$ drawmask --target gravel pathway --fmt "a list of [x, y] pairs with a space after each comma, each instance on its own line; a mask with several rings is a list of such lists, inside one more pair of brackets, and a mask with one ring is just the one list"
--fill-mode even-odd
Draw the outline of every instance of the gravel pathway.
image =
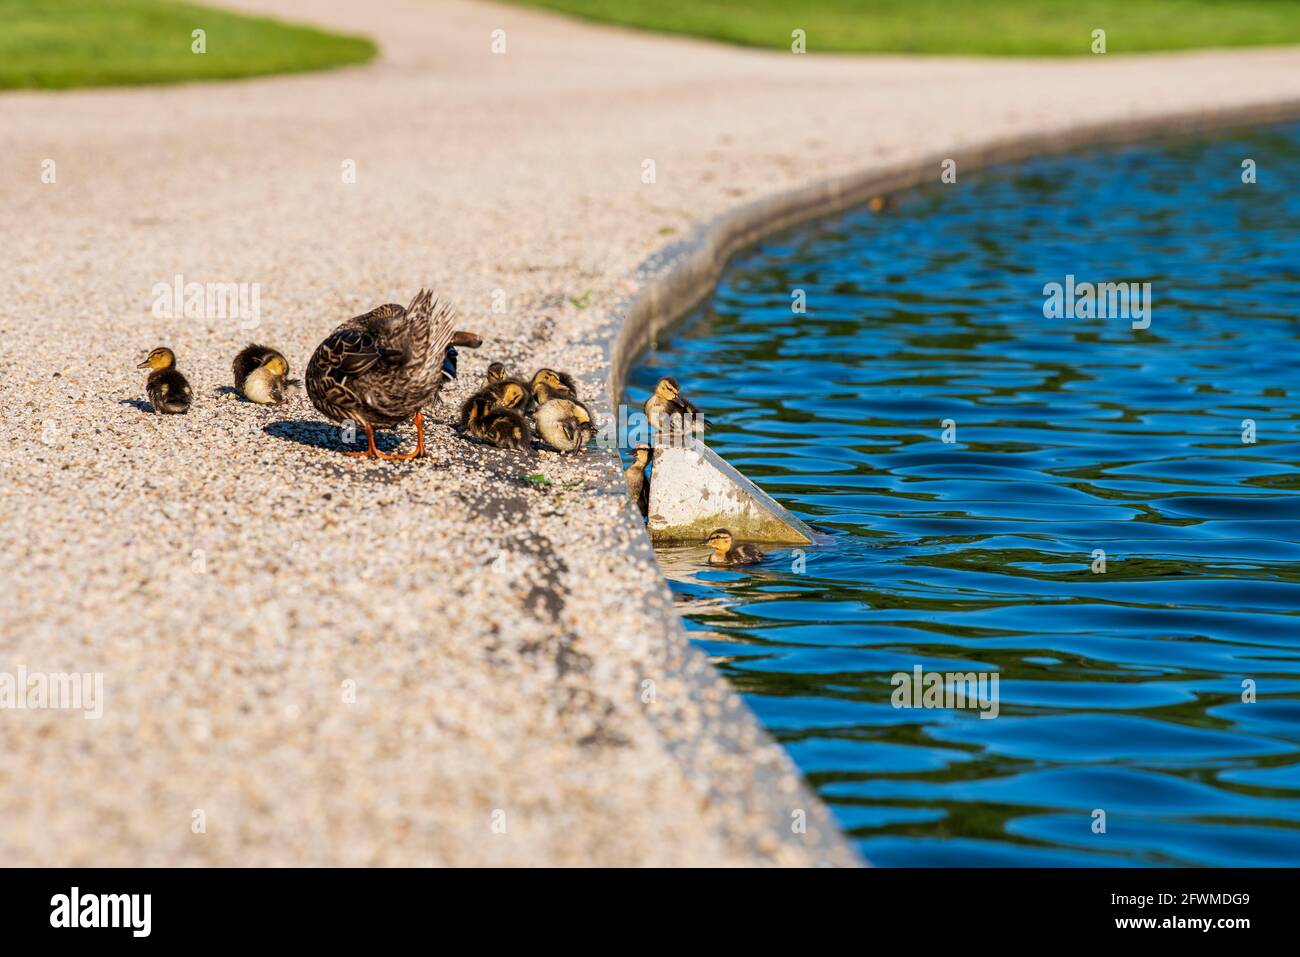
[[[828, 175], [1018, 132], [1181, 110], [1300, 97], [1300, 53], [1279, 51], [1029, 62], [793, 56], [645, 36], [487, 4], [414, 0], [322, 1], [244, 0], [225, 4], [372, 34], [386, 53], [371, 67], [223, 85], [0, 96], [0, 403], [1, 671], [103, 673], [103, 718], [62, 710], [0, 710], [0, 860], [10, 864], [130, 865], [269, 864], [802, 864], [853, 861], [784, 758], [676, 629], [669, 595], [621, 493], [614, 453], [525, 457], [463, 442], [440, 415], [427, 459], [414, 463], [355, 462], [300, 392], [281, 408], [255, 407], [228, 394], [231, 356], [253, 338], [282, 348], [299, 374], [314, 345], [342, 319], [430, 284], [452, 299], [486, 346], [463, 354], [455, 404], [492, 358], [524, 371], [548, 363], [579, 373], [594, 399], [604, 378], [601, 342], [644, 257], [735, 203]], [[259, 284], [260, 324], [215, 316], [154, 315], [155, 285], [185, 282]], [[187, 417], [148, 415], [138, 360], [158, 344], [172, 346], [198, 397]], [[809, 812], [807, 834], [790, 833], [798, 810]], [[505, 29], [506, 53], [491, 52], [494, 29]]]

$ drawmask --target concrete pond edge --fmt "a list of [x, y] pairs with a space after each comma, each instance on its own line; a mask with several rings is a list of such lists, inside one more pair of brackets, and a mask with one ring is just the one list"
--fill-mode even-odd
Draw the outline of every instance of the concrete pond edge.
[[[1086, 149], [1248, 128], [1300, 119], [1300, 100], [1283, 100], [1212, 110], [1202, 110], [1067, 126], [962, 146], [945, 153], [826, 178], [812, 184], [745, 203], [697, 227], [690, 237], [666, 247], [639, 264], [632, 277], [639, 291], [621, 302], [590, 340], [602, 348], [609, 372], [604, 383], [590, 382], [596, 417], [615, 416], [629, 370], [639, 356], [710, 294], [731, 257], [767, 237], [800, 224], [863, 205], [873, 197], [937, 181], [944, 160], [955, 159], [960, 174], [986, 167]], [[676, 708], [647, 708], [647, 715], [694, 787], [725, 805], [741, 804], [770, 822], [772, 843], [752, 850], [775, 863], [802, 860], [810, 864], [849, 866], [866, 863], [798, 773], [787, 753], [774, 742], [724, 676], [691, 644], [664, 580], [662, 599], [654, 610], [674, 648], [641, 648], [644, 659], [656, 659], [666, 672], [681, 681], [695, 700], [708, 703], [709, 725], [689, 732], [676, 723]], [[759, 793], [736, 795], [734, 781], [723, 778], [713, 754], [754, 760], [752, 779]], [[633, 537], [628, 546], [636, 561], [657, 562], [648, 532], [629, 504], [626, 510]], [[595, 492], [623, 497], [626, 491], [617, 450], [606, 448], [608, 485]], [[792, 827], [792, 818], [802, 811], [807, 816], [803, 834]]]

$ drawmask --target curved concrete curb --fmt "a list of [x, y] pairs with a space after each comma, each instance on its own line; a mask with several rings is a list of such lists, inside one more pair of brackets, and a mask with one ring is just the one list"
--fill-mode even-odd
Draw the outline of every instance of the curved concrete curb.
[[[690, 238], [669, 246], [642, 263], [633, 275], [641, 290], [615, 310], [612, 320], [594, 337], [604, 345], [609, 372], [605, 385], [605, 408], [594, 402], [600, 414], [609, 415], [619, 406], [628, 371], [639, 354], [711, 292], [727, 262], [740, 250], [784, 229], [863, 204], [873, 196], [911, 187], [938, 177], [942, 161], [955, 158], [960, 171], [1085, 148], [1274, 123], [1300, 118], [1300, 100], [1288, 100], [1245, 108], [1174, 114], [1159, 118], [1095, 124], [997, 140], [945, 154], [825, 179], [808, 186], [747, 203], [697, 228]], [[813, 851], [820, 863], [846, 864], [857, 859], [856, 851], [843, 839], [816, 797], [806, 791], [796, 795], [775, 793], [758, 799], [771, 805], [762, 811], [773, 819], [774, 832]], [[714, 687], [727, 681], [692, 648], [681, 665], [695, 696], [725, 704], [714, 731], [720, 744], [729, 751], [747, 742], [771, 742], [734, 692]], [[652, 719], [691, 778], [711, 793], [723, 783], [707, 779], [713, 773], [686, 739], [677, 747], [672, 742], [677, 733], [670, 715]], [[808, 810], [807, 835], [792, 835], [789, 813], [797, 805]], [[654, 561], [649, 535], [644, 531], [635, 546]], [[614, 488], [622, 490], [622, 472], [618, 469]], [[680, 621], [669, 625], [681, 631]]]

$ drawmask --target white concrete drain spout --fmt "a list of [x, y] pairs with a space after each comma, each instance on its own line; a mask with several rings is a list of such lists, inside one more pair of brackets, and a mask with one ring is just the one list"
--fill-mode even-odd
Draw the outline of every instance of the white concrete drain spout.
[[803, 545], [812, 543], [814, 531], [697, 439], [690, 446], [660, 445], [655, 450], [651, 475], [648, 527], [652, 540], [662, 542], [700, 542], [714, 529], [727, 528], [738, 541]]

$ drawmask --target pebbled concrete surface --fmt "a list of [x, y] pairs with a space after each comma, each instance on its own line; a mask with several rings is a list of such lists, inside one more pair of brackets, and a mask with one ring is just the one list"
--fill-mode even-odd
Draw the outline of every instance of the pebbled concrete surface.
[[[385, 51], [373, 67], [222, 85], [0, 96], [0, 502], [0, 671], [102, 672], [104, 717], [63, 710], [0, 710], [0, 860], [12, 865], [529, 864], [796, 865], [855, 862], [784, 757], [680, 633], [646, 540], [622, 498], [614, 453], [531, 457], [476, 447], [451, 433], [444, 408], [427, 459], [410, 464], [354, 462], [300, 392], [283, 408], [256, 408], [227, 394], [232, 354], [252, 338], [280, 347], [300, 373], [313, 346], [342, 319], [430, 284], [452, 298], [485, 347], [463, 355], [458, 401], [491, 358], [525, 371], [546, 363], [575, 372], [598, 408], [617, 307], [637, 291], [636, 263], [736, 203], [832, 175], [1025, 132], [1300, 97], [1300, 52], [1265, 51], [1032, 62], [795, 56], [644, 36], [490, 4], [417, 0], [237, 0], [229, 5], [371, 34]], [[186, 281], [260, 283], [260, 326], [217, 317], [155, 317], [152, 288], [181, 274]], [[187, 417], [147, 415], [139, 359], [159, 343], [173, 347], [199, 398]], [[808, 834], [790, 833], [791, 812], [809, 811]], [[492, 30], [506, 29], [506, 54], [491, 53]], [[41, 182], [43, 161], [55, 160], [56, 182]], [[655, 183], [641, 182], [645, 159], [656, 161]]]

